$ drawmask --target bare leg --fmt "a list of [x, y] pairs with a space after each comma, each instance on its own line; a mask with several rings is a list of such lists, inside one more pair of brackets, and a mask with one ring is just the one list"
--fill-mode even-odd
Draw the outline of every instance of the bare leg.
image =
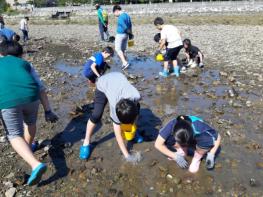
[[10, 142], [15, 151], [30, 165], [32, 169], [36, 168], [40, 163], [34, 156], [30, 148], [25, 140], [21, 137], [18, 137], [11, 139]]
[[87, 124], [86, 130], [86, 134], [83, 144], [83, 146], [86, 146], [90, 144], [92, 134], [96, 126], [96, 124], [95, 124], [89, 120]]
[[176, 68], [178, 64], [177, 65], [177, 60], [173, 60], [172, 62], [173, 66], [173, 68]]
[[36, 128], [37, 129], [35, 124], [33, 125], [28, 125], [24, 124], [24, 138], [26, 142], [27, 142], [30, 147], [35, 137], [36, 132]]
[[169, 61], [164, 61], [164, 70], [168, 72], [169, 70]]

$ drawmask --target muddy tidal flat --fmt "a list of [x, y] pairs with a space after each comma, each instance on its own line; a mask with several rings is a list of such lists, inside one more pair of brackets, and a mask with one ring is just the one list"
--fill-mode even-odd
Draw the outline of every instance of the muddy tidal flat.
[[[103, 43], [99, 41], [97, 25], [79, 24], [47, 24], [30, 26], [30, 35], [31, 39], [25, 46], [25, 59], [32, 62], [47, 87], [49, 97], [54, 110], [60, 118], [59, 122], [53, 125], [45, 123], [42, 107], [39, 113], [37, 140], [41, 142], [42, 146], [35, 154], [40, 160], [47, 163], [49, 168], [42, 181], [37, 187], [29, 187], [25, 185], [26, 174], [30, 173], [29, 167], [14, 151], [4, 137], [5, 134], [1, 126], [0, 133], [0, 196], [4, 196], [10, 188], [15, 188], [16, 196], [114, 196], [122, 197], [159, 196], [183, 197], [188, 196], [252, 196], [259, 197], [263, 196], [263, 67], [262, 59], [263, 49], [263, 25], [242, 23], [232, 24], [217, 23], [185, 24], [181, 18], [179, 23], [174, 22], [182, 33], [183, 38], [190, 38], [193, 44], [199, 47], [205, 56], [205, 66], [203, 70], [197, 68], [188, 70], [178, 78], [172, 77], [164, 79], [157, 75], [162, 68], [161, 63], [154, 60], [153, 54], [157, 47], [153, 40], [153, 35], [158, 32], [152, 24], [134, 24], [135, 46], [128, 49], [128, 56], [132, 66], [125, 73], [129, 79], [138, 89], [142, 95], [141, 110], [138, 126], [147, 142], [133, 145], [133, 149], [142, 153], [144, 159], [137, 165], [130, 165], [124, 161], [114, 137], [107, 106], [101, 124], [93, 137], [94, 150], [89, 161], [82, 161], [78, 159], [79, 149], [85, 134], [86, 123], [92, 111], [93, 90], [82, 75], [82, 65], [91, 54], [108, 45], [114, 46], [110, 43]], [[217, 129], [222, 137], [222, 149], [213, 171], [207, 171], [203, 161], [199, 172], [193, 175], [179, 168], [175, 162], [169, 160], [154, 148], [154, 140], [160, 128], [171, 119], [181, 114], [190, 114], [202, 117]], [[109, 63], [112, 67], [111, 71], [121, 71], [119, 58], [115, 57]], [[110, 33], [114, 36], [115, 28], [114, 24], [110, 29]], [[17, 26], [11, 26], [18, 31]], [[182, 59], [184, 54], [179, 54]]]

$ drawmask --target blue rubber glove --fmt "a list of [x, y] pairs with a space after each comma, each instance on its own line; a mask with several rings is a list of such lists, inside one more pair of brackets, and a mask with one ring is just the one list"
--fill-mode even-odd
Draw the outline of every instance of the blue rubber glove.
[[179, 167], [183, 168], [187, 168], [188, 167], [188, 163], [182, 155], [176, 152], [174, 157], [173, 160], [177, 162], [176, 163], [180, 166]]
[[214, 168], [215, 162], [215, 155], [213, 153], [209, 152], [207, 153], [206, 162], [206, 168], [209, 170]]

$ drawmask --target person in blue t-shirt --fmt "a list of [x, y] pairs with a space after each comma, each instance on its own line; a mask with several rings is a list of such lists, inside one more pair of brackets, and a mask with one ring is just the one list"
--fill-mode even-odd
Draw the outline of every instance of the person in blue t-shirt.
[[127, 48], [128, 40], [129, 39], [133, 39], [132, 28], [132, 24], [130, 16], [126, 13], [122, 11], [121, 7], [119, 5], [115, 5], [113, 8], [113, 12], [116, 17], [118, 17], [117, 28], [117, 32], [115, 40], [115, 49], [122, 62], [122, 68], [123, 70], [129, 67], [130, 64], [128, 63], [127, 58], [125, 55], [125, 52]]
[[107, 68], [110, 68], [104, 60], [110, 57], [113, 57], [114, 53], [114, 50], [110, 47], [105, 47], [102, 52], [95, 53], [94, 55], [90, 57], [84, 65], [84, 68], [83, 73], [86, 78], [88, 78], [91, 83], [95, 83], [97, 78], [104, 74]]
[[[199, 169], [200, 163], [202, 158], [206, 155], [206, 165], [207, 169], [213, 169], [215, 164], [215, 156], [220, 146], [221, 138], [218, 132], [211, 127], [200, 118], [195, 116], [178, 116], [177, 118], [172, 120], [165, 125], [160, 131], [155, 143], [155, 147], [161, 152], [166, 155], [169, 159], [173, 160], [182, 168], [188, 168], [188, 163], [185, 159], [187, 149], [192, 147], [195, 150], [193, 158], [188, 170], [192, 173], [196, 173]], [[176, 152], [170, 151], [172, 150], [168, 148], [175, 148]]]
[[16, 33], [12, 30], [8, 28], [5, 27], [5, 23], [2, 21], [0, 21], [0, 35], [5, 37], [8, 41], [12, 41], [13, 39], [13, 37]]

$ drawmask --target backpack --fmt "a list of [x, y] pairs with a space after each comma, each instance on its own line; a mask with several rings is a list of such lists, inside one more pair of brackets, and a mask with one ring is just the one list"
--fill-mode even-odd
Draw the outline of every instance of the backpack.
[[102, 13], [102, 15], [104, 22], [108, 22], [108, 12], [105, 10], [103, 10]]

